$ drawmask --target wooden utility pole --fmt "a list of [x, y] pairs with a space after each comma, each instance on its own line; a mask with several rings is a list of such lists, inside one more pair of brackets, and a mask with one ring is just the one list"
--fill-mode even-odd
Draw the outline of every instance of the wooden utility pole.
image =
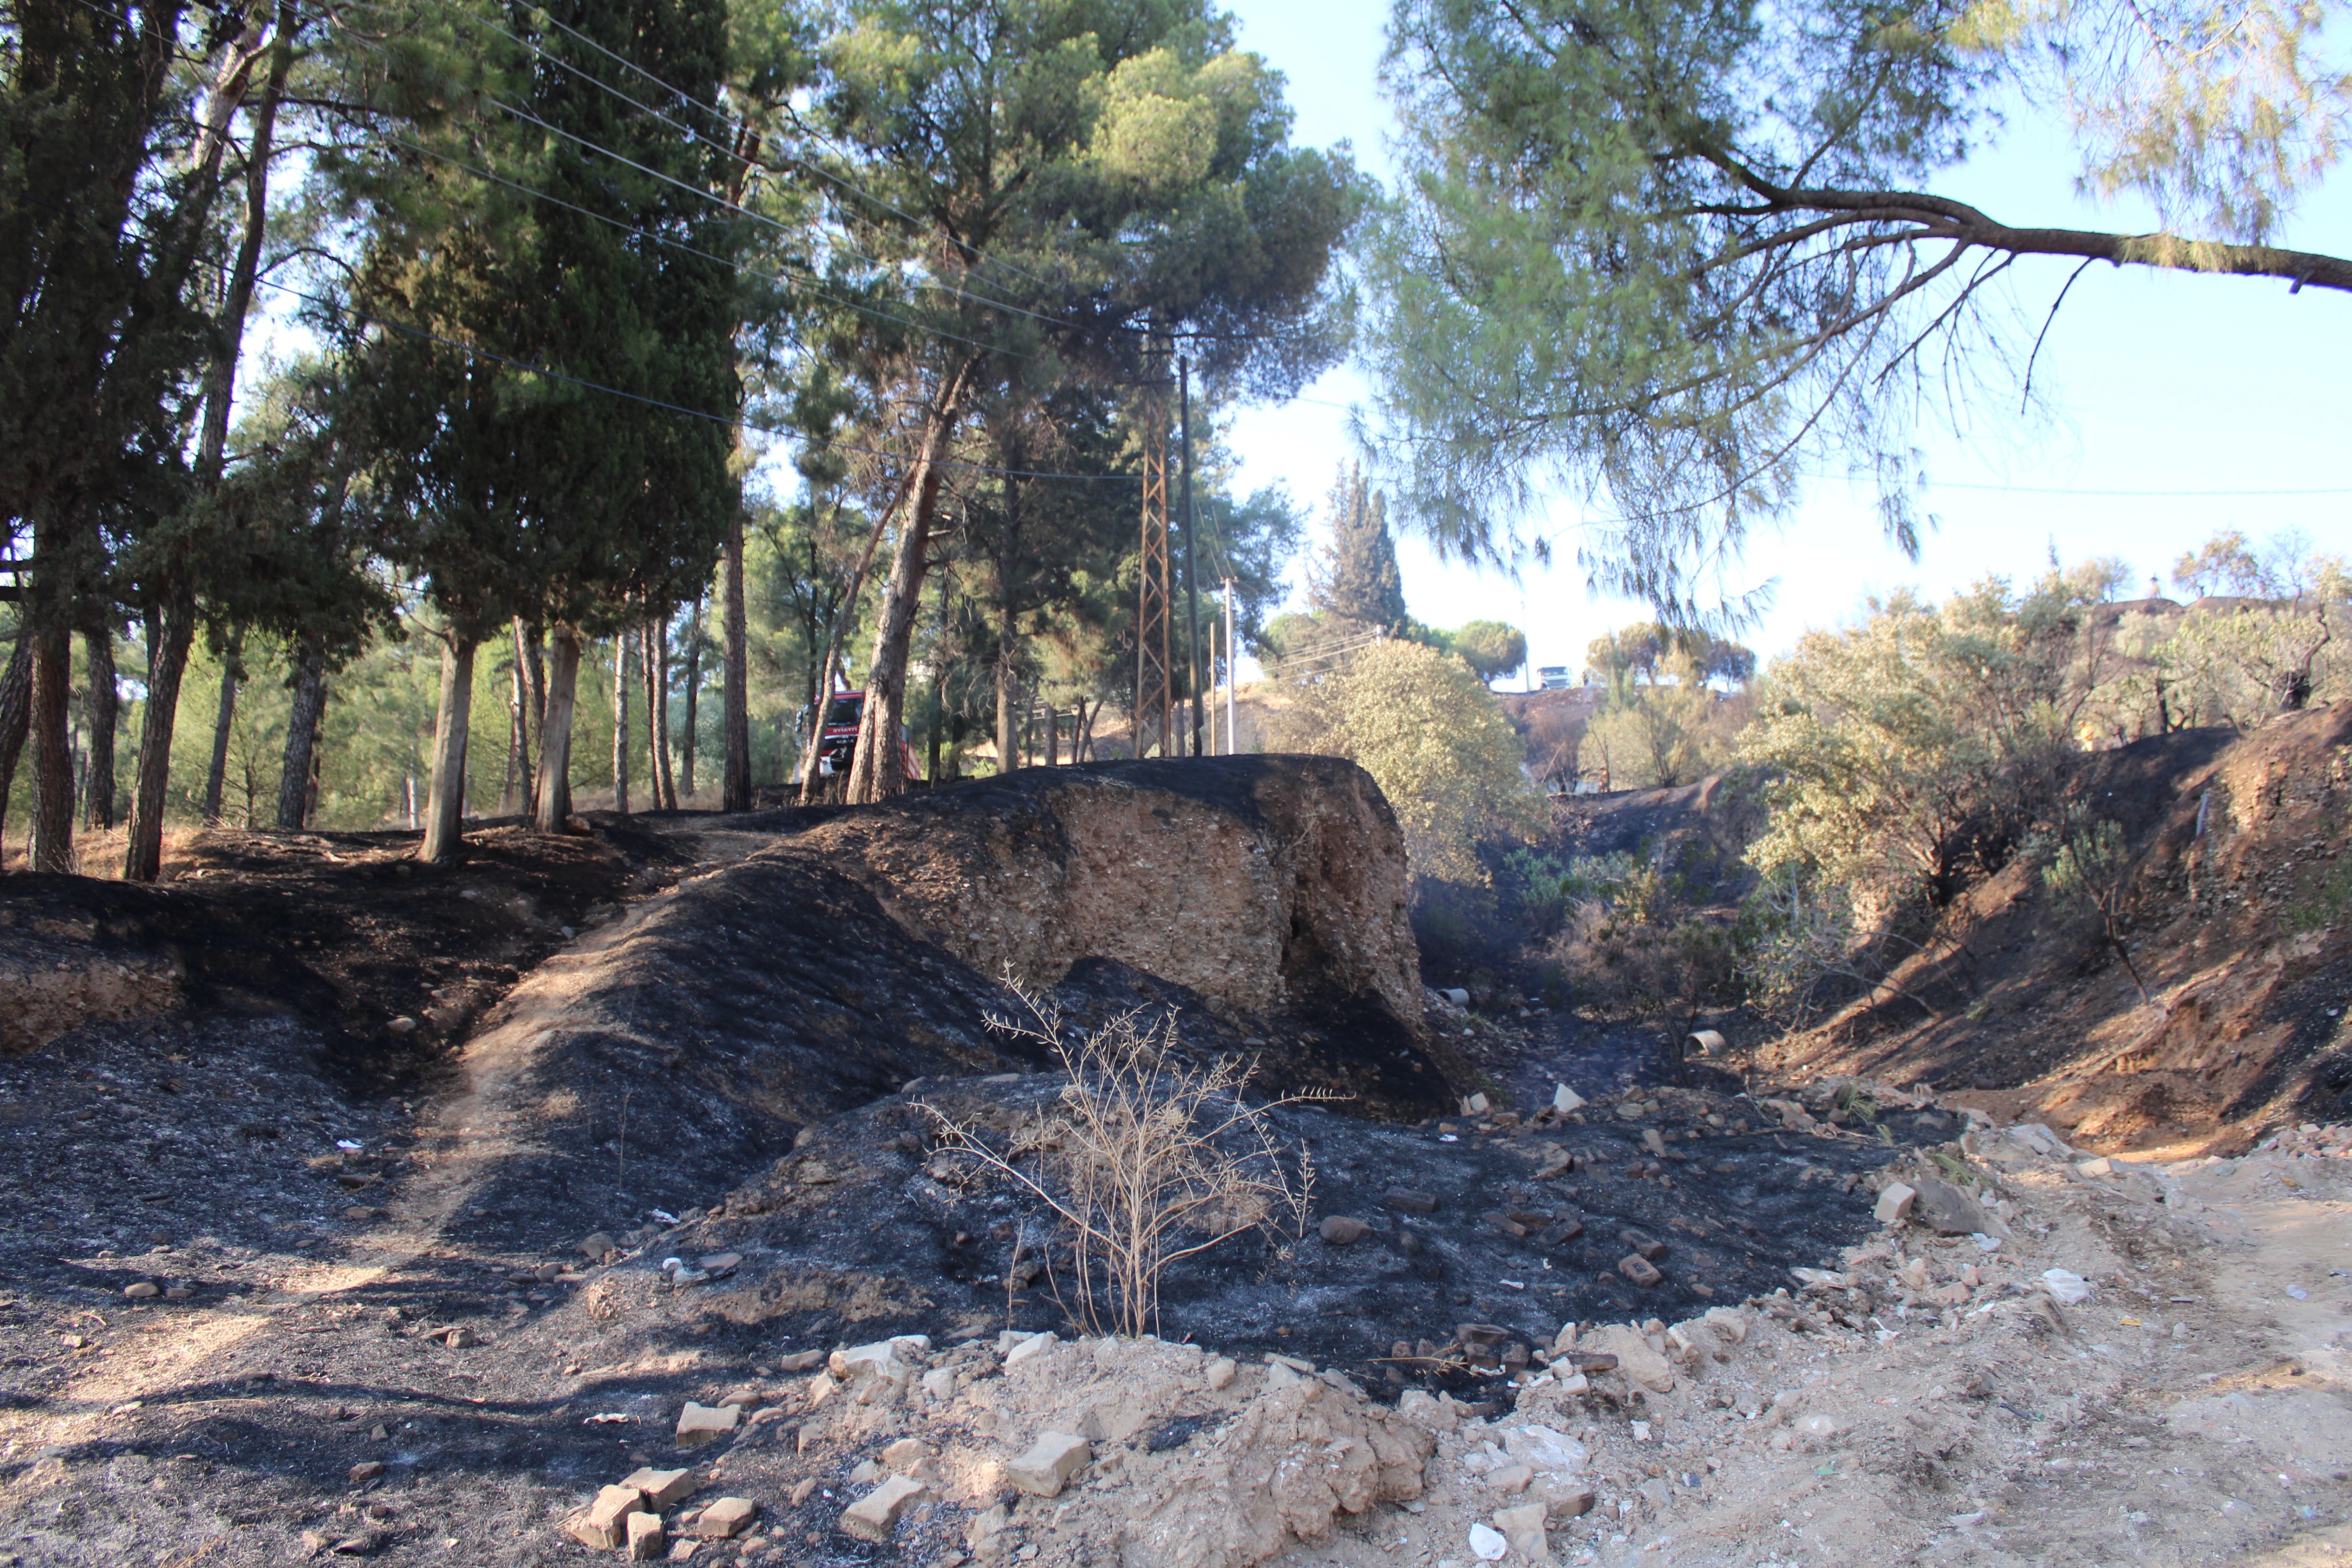
[[1226, 653], [1226, 753], [1238, 755], [1235, 686], [1237, 678], [1234, 595], [1235, 580], [1227, 576], [1223, 581], [1224, 605], [1224, 635]]
[[1185, 517], [1185, 580], [1188, 612], [1188, 692], [1192, 720], [1192, 756], [1202, 755], [1203, 711], [1197, 587], [1195, 538], [1199, 527], [1193, 492], [1192, 444], [1189, 430], [1189, 360], [1180, 355], [1180, 425], [1182, 453], [1182, 496]]

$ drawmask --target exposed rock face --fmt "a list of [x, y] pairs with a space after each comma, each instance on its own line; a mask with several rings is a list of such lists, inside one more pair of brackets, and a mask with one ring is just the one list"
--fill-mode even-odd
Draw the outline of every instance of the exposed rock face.
[[1009, 970], [1027, 986], [1050, 987], [1084, 958], [1113, 960], [1192, 991], [1222, 1012], [1261, 1015], [1340, 998], [1376, 1000], [1410, 1033], [1420, 1033], [1419, 963], [1408, 920], [1408, 872], [1397, 820], [1368, 774], [1345, 760], [1307, 756], [1250, 756], [1033, 770], [902, 803], [887, 812], [847, 814], [803, 836], [795, 849], [820, 852], [848, 875], [860, 876], [900, 923], [992, 978]]

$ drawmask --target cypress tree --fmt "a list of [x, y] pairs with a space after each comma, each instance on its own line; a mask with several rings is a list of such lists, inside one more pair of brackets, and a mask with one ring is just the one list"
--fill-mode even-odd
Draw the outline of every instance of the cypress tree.
[[1310, 604], [1314, 609], [1394, 635], [1402, 630], [1408, 616], [1393, 541], [1388, 526], [1386, 497], [1368, 486], [1360, 466], [1340, 473], [1328, 498], [1333, 536], [1310, 583]]

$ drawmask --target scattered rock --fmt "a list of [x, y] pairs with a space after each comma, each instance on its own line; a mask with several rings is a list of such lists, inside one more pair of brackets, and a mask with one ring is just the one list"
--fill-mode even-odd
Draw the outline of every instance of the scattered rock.
[[614, 1549], [626, 1544], [626, 1520], [644, 1510], [644, 1498], [634, 1487], [604, 1486], [587, 1508], [570, 1516], [563, 1523], [563, 1530], [583, 1544], [595, 1549]]
[[2045, 1125], [2032, 1123], [2021, 1123], [2007, 1130], [2010, 1141], [2034, 1152], [2054, 1159], [2065, 1160], [2073, 1155], [2074, 1150]]
[[1221, 1391], [1232, 1385], [1238, 1374], [1237, 1365], [1232, 1359], [1220, 1356], [1212, 1360], [1205, 1369], [1205, 1382], [1212, 1391]]
[[1486, 1479], [1489, 1489], [1504, 1496], [1516, 1496], [1526, 1490], [1534, 1479], [1534, 1473], [1530, 1468], [1523, 1464], [1510, 1464], [1490, 1472]]
[[1292, 1538], [1320, 1539], [1339, 1513], [1360, 1514], [1376, 1505], [1417, 1500], [1434, 1439], [1409, 1412], [1391, 1412], [1317, 1379], [1301, 1379], [1257, 1396], [1127, 1533], [1121, 1560], [1127, 1568], [1247, 1568], [1275, 1554]]
[[626, 1515], [626, 1545], [631, 1560], [650, 1560], [661, 1556], [667, 1544], [663, 1522], [658, 1515], [647, 1512], [636, 1512]]
[[827, 1371], [837, 1382], [847, 1383], [874, 1373], [898, 1378], [906, 1369], [905, 1357], [909, 1352], [928, 1352], [931, 1346], [928, 1335], [906, 1335], [833, 1352], [827, 1359]]
[[1505, 1557], [1510, 1549], [1508, 1539], [1500, 1531], [1486, 1524], [1474, 1523], [1468, 1531], [1468, 1546], [1474, 1557], [1483, 1562], [1496, 1562]]
[[1675, 1373], [1664, 1355], [1651, 1346], [1646, 1337], [1629, 1325], [1613, 1325], [1599, 1330], [1579, 1341], [1578, 1363], [1588, 1366], [1595, 1359], [1591, 1352], [1615, 1357], [1614, 1368], [1627, 1382], [1656, 1393], [1668, 1393], [1675, 1387]]
[[1579, 1441], [1544, 1426], [1532, 1426], [1510, 1429], [1504, 1434], [1504, 1447], [1513, 1459], [1537, 1472], [1567, 1477], [1580, 1472], [1590, 1460], [1590, 1451]]
[[1618, 1266], [1619, 1272], [1637, 1286], [1646, 1289], [1655, 1287], [1663, 1281], [1663, 1275], [1653, 1263], [1637, 1254], [1632, 1254], [1621, 1260]]
[[910, 1436], [900, 1438], [885, 1447], [878, 1457], [879, 1463], [888, 1471], [907, 1475], [930, 1458], [930, 1452], [927, 1446], [919, 1439]]
[[1940, 1235], [1965, 1235], [1987, 1231], [1989, 1226], [1987, 1215], [1976, 1201], [1951, 1184], [1925, 1176], [1916, 1183], [1914, 1217]]
[[351, 1467], [348, 1475], [352, 1483], [361, 1483], [380, 1478], [385, 1473], [385, 1465], [382, 1462], [371, 1460], [358, 1463]]
[[1321, 1237], [1326, 1244], [1338, 1247], [1351, 1246], [1370, 1233], [1370, 1227], [1364, 1222], [1352, 1216], [1335, 1215], [1324, 1216], [1318, 1227]]
[[1030, 1335], [1013, 1346], [1005, 1354], [1004, 1366], [1009, 1371], [1060, 1342], [1056, 1335], [1048, 1331]]
[[676, 1426], [676, 1440], [679, 1447], [700, 1447], [736, 1431], [741, 1418], [740, 1407], [729, 1405], [713, 1408], [688, 1401], [681, 1411]]
[[1897, 1182], [1891, 1184], [1882, 1191], [1874, 1209], [1874, 1217], [1880, 1225], [1892, 1226], [1901, 1224], [1908, 1215], [1917, 1196], [1916, 1189], [1906, 1184]]
[[1495, 1527], [1500, 1531], [1514, 1552], [1534, 1563], [1549, 1563], [1553, 1562], [1547, 1537], [1548, 1510], [1544, 1503], [1534, 1502], [1498, 1510], [1493, 1515]]
[[903, 1476], [893, 1476], [853, 1504], [841, 1515], [840, 1527], [847, 1534], [873, 1542], [887, 1542], [900, 1513], [913, 1502], [926, 1494], [929, 1489], [924, 1484]]
[[1423, 1215], [1433, 1215], [1439, 1205], [1434, 1195], [1416, 1190], [1400, 1187], [1389, 1189], [1383, 1200], [1387, 1206], [1400, 1212]]
[[1658, 1129], [1645, 1126], [1642, 1133], [1643, 1142], [1654, 1156], [1663, 1157], [1666, 1152], [1663, 1136]]
[[1507, 1214], [1501, 1211], [1490, 1211], [1480, 1216], [1486, 1224], [1506, 1235], [1522, 1238], [1529, 1233], [1529, 1227], [1514, 1219]]
[[1667, 1250], [1666, 1245], [1651, 1234], [1634, 1227], [1621, 1229], [1621, 1240], [1643, 1258], [1654, 1262], [1663, 1258]]
[[668, 1509], [699, 1489], [693, 1472], [685, 1468], [663, 1470], [643, 1468], [625, 1478], [620, 1484], [637, 1491], [647, 1504], [656, 1510]]
[[1587, 1103], [1585, 1099], [1563, 1083], [1557, 1086], [1552, 1102], [1554, 1110], [1560, 1115], [1566, 1115], [1580, 1109]]
[[1461, 1113], [1465, 1116], [1485, 1115], [1490, 1108], [1489, 1099], [1484, 1092], [1478, 1092], [1464, 1098], [1461, 1103]]
[[825, 1352], [814, 1350], [791, 1353], [781, 1358], [774, 1363], [780, 1373], [795, 1373], [814, 1370], [825, 1362]]
[[1046, 1498], [1057, 1496], [1070, 1477], [1090, 1461], [1092, 1455], [1085, 1438], [1076, 1435], [1047, 1431], [1041, 1434], [1026, 1452], [1005, 1468], [1006, 1479], [1023, 1491]]
[[145, 1300], [158, 1298], [162, 1293], [161, 1288], [153, 1282], [142, 1280], [131, 1284], [124, 1288], [123, 1293], [126, 1298], [135, 1300]]
[[692, 1526], [692, 1534], [705, 1540], [730, 1540], [747, 1528], [758, 1515], [758, 1505], [750, 1500], [737, 1497], [718, 1499], [698, 1513]]
[[609, 1234], [600, 1231], [591, 1235], [580, 1243], [579, 1250], [592, 1259], [599, 1259], [618, 1249], [616, 1242]]
[[1580, 1517], [1590, 1512], [1596, 1503], [1597, 1494], [1591, 1486], [1580, 1484], [1567, 1484], [1556, 1488], [1541, 1488], [1545, 1504], [1551, 1519], [1564, 1521]]

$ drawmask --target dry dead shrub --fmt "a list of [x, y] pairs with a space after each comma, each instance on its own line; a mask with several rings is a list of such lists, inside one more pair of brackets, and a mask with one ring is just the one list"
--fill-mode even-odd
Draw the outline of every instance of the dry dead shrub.
[[1057, 1297], [1084, 1331], [1134, 1336], [1156, 1331], [1160, 1284], [1171, 1265], [1247, 1234], [1304, 1236], [1314, 1172], [1307, 1152], [1286, 1150], [1267, 1113], [1318, 1096], [1296, 1094], [1252, 1103], [1242, 1097], [1254, 1064], [1233, 1057], [1204, 1064], [1181, 1058], [1172, 1014], [1154, 1022], [1130, 1011], [1089, 1032], [1066, 1028], [1058, 1007], [1013, 985], [1030, 1018], [990, 1017], [992, 1027], [1051, 1047], [1069, 1079], [1053, 1103], [992, 1141], [980, 1121], [956, 1122], [930, 1105], [942, 1143], [1024, 1188], [1045, 1205], [1064, 1225], [1073, 1299]]

